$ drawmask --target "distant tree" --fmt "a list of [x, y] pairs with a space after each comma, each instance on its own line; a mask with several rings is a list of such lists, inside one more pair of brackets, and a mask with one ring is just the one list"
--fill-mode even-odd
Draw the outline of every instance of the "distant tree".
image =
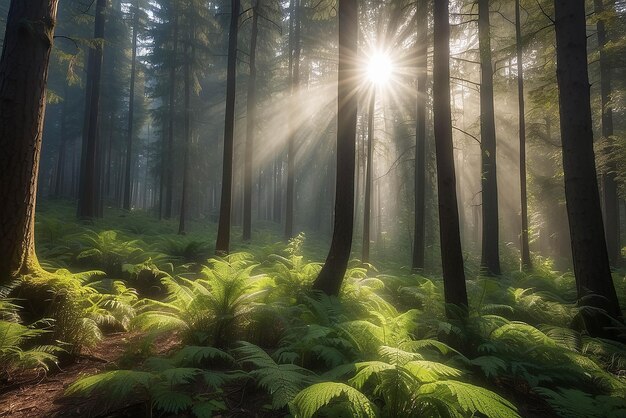
[[575, 274], [580, 305], [596, 308], [583, 310], [582, 315], [588, 331], [595, 336], [612, 334], [606, 327], [610, 324], [602, 314], [598, 313], [597, 309], [603, 310], [616, 319], [622, 316], [611, 274], [603, 225], [593, 146], [593, 131], [590, 101], [590, 87], [588, 73], [585, 10], [584, 0], [555, 0], [555, 19], [557, 58], [557, 76], [559, 92], [562, 149], [565, 190]]
[[450, 53], [449, 38], [450, 40], [449, 6], [447, 1], [434, 1], [434, 45], [433, 68], [433, 97], [434, 131], [436, 149], [439, 221], [445, 299], [446, 303], [455, 305], [462, 308], [467, 308], [468, 304], [460, 236], [458, 205], [457, 201], [452, 132], [449, 59]]
[[481, 157], [482, 211], [482, 251], [481, 266], [488, 275], [497, 275], [501, 273], [499, 257], [499, 230], [497, 173], [496, 162], [496, 138], [493, 79], [493, 65], [492, 61], [489, 8], [489, 0], [478, 0], [479, 18], [478, 22], [481, 74], [480, 93]]
[[[600, 84], [602, 112], [602, 135], [609, 143], [607, 155], [611, 153], [614, 147], [613, 105], [611, 104], [612, 86], [612, 75], [611, 62], [606, 50], [607, 43], [609, 40], [605, 20], [602, 14], [607, 10], [614, 9], [614, 0], [607, 2], [611, 5], [605, 8], [603, 0], [594, 0], [594, 11], [599, 17], [596, 25], [599, 51], [600, 79]], [[620, 243], [620, 215], [616, 176], [618, 169], [613, 161], [609, 158], [608, 166], [601, 175], [604, 207], [604, 220], [609, 260], [613, 265], [619, 261], [621, 248]]]
[[240, 4], [240, 0], [231, 0], [231, 14], [229, 34], [227, 75], [226, 110], [225, 117], [222, 186], [220, 206], [220, 212], [216, 245], [216, 253], [228, 253], [229, 251], [231, 218], [233, 171], [234, 134], [236, 82], [237, 47], [238, 27]]
[[46, 91], [50, 53], [52, 48], [58, 0], [11, 0], [9, 9], [0, 66], [0, 156], [0, 252], [0, 285], [6, 284], [10, 280], [24, 274], [32, 273], [40, 268], [35, 252], [34, 232], [36, 195], [44, 116], [46, 105]]
[[132, 28], [131, 67], [130, 79], [129, 98], [127, 141], [125, 175], [123, 206], [125, 210], [131, 210], [132, 186], [132, 181], [131, 177], [132, 171], [132, 158], [134, 130], [135, 90], [137, 51], [137, 42], [138, 36], [140, 11], [139, 7], [138, 0], [135, 0], [132, 6], [133, 19]]
[[518, 91], [519, 127], [520, 167], [521, 212], [521, 232], [520, 236], [521, 248], [521, 269], [528, 270], [533, 266], [530, 258], [529, 241], [528, 210], [527, 182], [526, 173], [526, 135], [525, 112], [523, 60], [523, 50], [521, 26], [520, 15], [520, 0], [515, 0], [516, 51]]
[[364, 214], [362, 252], [362, 259], [363, 263], [370, 263], [370, 235], [372, 192], [373, 159], [374, 139], [374, 120], [376, 97], [376, 86], [373, 84], [368, 113], [368, 131], [367, 154], [365, 165], [365, 169]]
[[415, 225], [412, 264], [413, 269], [424, 269], [425, 235], [425, 190], [426, 160], [425, 156], [426, 132], [427, 94], [428, 33], [428, 0], [417, 0], [417, 42], [416, 46], [417, 62], [417, 97], [416, 120], [415, 173]]
[[105, 16], [107, 5], [107, 0], [96, 0], [96, 7], [94, 29], [94, 45], [89, 51], [87, 79], [86, 84], [85, 117], [84, 123], [79, 196], [78, 213], [78, 218], [93, 218], [99, 216], [100, 208], [100, 184], [99, 143], [98, 139], [100, 98], [102, 67], [104, 43]]
[[319, 275], [313, 285], [313, 289], [321, 291], [329, 295], [338, 295], [346, 271], [351, 249], [354, 223], [354, 190], [355, 148], [358, 98], [356, 93], [358, 89], [359, 72], [357, 56], [358, 34], [358, 2], [354, 0], [340, 0], [338, 6], [339, 32], [338, 98], [337, 128], [336, 177], [336, 192], [334, 216], [334, 227], [331, 245], [326, 261]]
[[249, 62], [249, 75], [247, 97], [246, 138], [245, 152], [244, 183], [244, 207], [243, 240], [250, 240], [251, 236], [252, 200], [252, 174], [254, 166], [254, 145], [256, 125], [256, 109], [257, 105], [256, 101], [257, 91], [256, 85], [257, 77], [256, 59], [258, 31], [258, 11], [261, 0], [253, 0], [252, 13], [252, 25], [250, 41]]

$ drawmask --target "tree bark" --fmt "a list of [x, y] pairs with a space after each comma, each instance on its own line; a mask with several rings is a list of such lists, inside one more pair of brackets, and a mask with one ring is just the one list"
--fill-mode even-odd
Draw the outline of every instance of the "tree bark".
[[[611, 157], [614, 146], [613, 110], [611, 105], [612, 83], [611, 64], [605, 48], [608, 38], [604, 20], [600, 18], [597, 22], [597, 33], [599, 52], [601, 103], [602, 107], [602, 135], [608, 142], [606, 153], [608, 160], [607, 167], [601, 175], [603, 193], [604, 215], [604, 220], [608, 254], [610, 263], [614, 265], [619, 263], [621, 254], [620, 237], [620, 221], [619, 202], [617, 190], [616, 174], [618, 170]], [[602, 0], [594, 0], [595, 13], [599, 15], [605, 10]]]
[[285, 238], [289, 239], [294, 236], [294, 224], [295, 184], [295, 171], [296, 135], [298, 126], [294, 126], [294, 120], [299, 124], [299, 107], [297, 103], [299, 99], [300, 75], [300, 60], [301, 48], [300, 37], [301, 27], [300, 16], [301, 12], [300, 7], [300, 0], [293, 0], [293, 13], [294, 25], [293, 48], [290, 52], [293, 56], [291, 64], [293, 65], [293, 71], [290, 77], [291, 96], [293, 100], [293, 107], [296, 109], [291, 111], [290, 117], [291, 121], [291, 132], [288, 139], [287, 162], [286, 206], [285, 221]]
[[482, 232], [482, 250], [481, 267], [487, 275], [499, 275], [501, 271], [499, 257], [498, 193], [497, 182], [496, 155], [496, 137], [494, 103], [492, 58], [490, 37], [489, 0], [479, 0], [479, 39], [481, 70], [480, 99], [481, 141], [481, 170], [483, 227]]
[[336, 188], [334, 226], [331, 246], [325, 263], [319, 275], [313, 285], [313, 289], [321, 291], [329, 295], [337, 295], [341, 287], [349, 259], [352, 242], [354, 215], [354, 181], [357, 110], [358, 102], [357, 98], [359, 66], [357, 58], [358, 30], [358, 2], [354, 0], [341, 0], [338, 5], [339, 31], [338, 101], [337, 127], [336, 178]]
[[523, 51], [521, 27], [520, 12], [520, 0], [515, 0], [515, 10], [517, 69], [519, 121], [519, 142], [521, 206], [521, 232], [520, 236], [521, 252], [521, 270], [529, 270], [533, 267], [530, 257], [529, 242], [528, 210], [527, 193], [526, 162], [526, 136], [525, 113], [524, 87], [523, 68]]
[[83, 135], [83, 148], [81, 162], [81, 176], [78, 209], [78, 217], [84, 219], [90, 219], [98, 216], [100, 209], [100, 172], [101, 164], [97, 164], [100, 157], [98, 135], [101, 79], [104, 43], [105, 13], [107, 5], [107, 0], [96, 0], [96, 15], [94, 27], [94, 36], [96, 43], [95, 47], [89, 50], [90, 62], [87, 78], [85, 116], [85, 131]]
[[427, 95], [427, 80], [428, 26], [428, 0], [418, 0], [417, 9], [417, 89], [416, 128], [416, 134], [414, 186], [415, 197], [414, 240], [412, 260], [412, 269], [417, 270], [423, 269], [425, 260], [425, 161]]
[[231, 18], [230, 22], [228, 56], [227, 75], [226, 107], [225, 116], [224, 143], [222, 186], [220, 206], [220, 213], [216, 246], [216, 253], [221, 254], [227, 254], [229, 250], [232, 197], [232, 176], [234, 141], [234, 123], [236, 84], [237, 45], [238, 27], [238, 21], [240, 6], [240, 0], [231, 0]]
[[[585, 0], [555, 0], [555, 20], [557, 55], [557, 75], [559, 94], [563, 165], [566, 201], [575, 274], [580, 305], [589, 306], [606, 311], [610, 315], [616, 319], [622, 316], [611, 275], [602, 218], [593, 146], [593, 137], [586, 43]], [[580, 311], [588, 331], [592, 336], [608, 336], [612, 333], [604, 327], [610, 324], [596, 309]]]
[[178, 45], [178, 15], [176, 10], [174, 10], [172, 19], [173, 21], [173, 46], [171, 60], [169, 70], [169, 93], [167, 139], [167, 152], [168, 156], [167, 161], [166, 184], [167, 196], [165, 204], [164, 215], [164, 219], [171, 219], [172, 215], [173, 201], [173, 188], [174, 166], [174, 133], [176, 94], [176, 76]]
[[252, 174], [254, 167], [254, 147], [256, 123], [256, 82], [257, 78], [256, 59], [256, 54], [258, 31], [258, 11], [260, 0], [255, 0], [251, 10], [253, 14], [250, 44], [250, 62], [247, 98], [246, 138], [245, 155], [244, 191], [243, 240], [250, 240], [251, 236], [252, 200]]
[[365, 163], [366, 170], [365, 181], [364, 204], [364, 214], [362, 253], [362, 263], [369, 263], [370, 259], [370, 237], [371, 215], [371, 204], [372, 198], [371, 194], [372, 186], [373, 162], [374, 119], [375, 107], [375, 91], [376, 87], [372, 85], [372, 94], [369, 107], [368, 116], [368, 136], [367, 155]]
[[[450, 76], [449, 61], [450, 49], [449, 44], [450, 34], [448, 2], [434, 1], [434, 46], [433, 69], [433, 97], [434, 131], [436, 149], [440, 234], [445, 300], [447, 304], [451, 304], [465, 310], [468, 304], [460, 236], [458, 207], [457, 203], [452, 131], [450, 95]], [[448, 314], [453, 314], [448, 309]]]
[[129, 96], [129, 105], [128, 122], [126, 159], [125, 176], [125, 186], [123, 204], [125, 210], [130, 211], [132, 205], [131, 201], [132, 195], [131, 191], [132, 157], [132, 151], [134, 131], [134, 109], [135, 89], [136, 67], [137, 45], [139, 18], [139, 8], [138, 1], [135, 0], [133, 20], [131, 68]]
[[12, 0], [10, 4], [0, 65], [0, 197], [0, 286], [19, 276], [35, 272], [40, 269], [35, 252], [34, 233], [36, 195], [43, 126], [46, 102], [46, 90], [50, 53], [52, 48], [57, 9], [57, 0]]
[[[182, 235], [186, 234], [186, 219], [188, 212], [188, 199], [190, 183], [190, 173], [191, 169], [189, 160], [190, 158], [190, 149], [192, 144], [191, 121], [191, 66], [194, 60], [195, 51], [193, 43], [195, 39], [195, 29], [192, 23], [187, 36], [187, 44], [184, 49], [184, 120], [183, 125], [185, 143], [183, 165], [183, 176], [178, 234]], [[190, 53], [187, 49], [191, 49]]]

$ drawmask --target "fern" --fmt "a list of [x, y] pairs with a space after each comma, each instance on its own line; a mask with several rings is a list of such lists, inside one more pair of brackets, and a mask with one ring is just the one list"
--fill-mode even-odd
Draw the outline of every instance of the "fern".
[[339, 402], [339, 407], [350, 413], [350, 416], [357, 418], [370, 418], [378, 416], [376, 407], [367, 397], [357, 390], [343, 383], [325, 382], [313, 385], [301, 391], [293, 400], [290, 404], [290, 410], [295, 418], [311, 418], [320, 410], [333, 406], [333, 402]]

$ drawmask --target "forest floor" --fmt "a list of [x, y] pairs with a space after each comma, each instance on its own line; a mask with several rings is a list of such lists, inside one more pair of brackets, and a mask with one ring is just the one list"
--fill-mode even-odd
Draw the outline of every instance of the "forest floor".
[[[116, 332], [104, 336], [101, 342], [94, 348], [86, 350], [65, 366], [61, 365], [45, 374], [34, 375], [33, 373], [26, 373], [14, 377], [14, 382], [4, 386], [0, 386], [0, 417], [23, 418], [63, 416], [64, 417], [75, 417], [84, 416], [83, 410], [93, 408], [89, 399], [67, 398], [63, 397], [67, 387], [81, 377], [119, 367], [119, 363], [123, 361], [131, 361], [132, 349], [144, 339], [146, 333], [140, 332]], [[169, 353], [181, 343], [178, 336], [174, 334], [158, 337], [154, 343], [154, 355], [162, 355]]]

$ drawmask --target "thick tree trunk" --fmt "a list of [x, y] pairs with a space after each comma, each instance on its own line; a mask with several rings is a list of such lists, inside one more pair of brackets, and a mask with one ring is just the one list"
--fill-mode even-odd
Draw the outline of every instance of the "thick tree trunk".
[[0, 66], [0, 197], [0, 286], [21, 275], [35, 272], [40, 268], [35, 252], [34, 234], [36, 194], [43, 125], [45, 110], [49, 58], [52, 47], [57, 8], [57, 0], [12, 0], [9, 9]]
[[224, 147], [222, 185], [220, 208], [220, 213], [216, 246], [216, 253], [226, 254], [229, 252], [231, 217], [232, 195], [232, 184], [233, 180], [232, 176], [234, 143], [234, 123], [236, 84], [237, 45], [238, 27], [238, 21], [240, 6], [240, 0], [231, 0], [231, 16], [229, 34], [229, 40], [227, 74], [226, 109], [225, 114]]
[[357, 110], [358, 101], [357, 97], [359, 68], [357, 56], [358, 34], [358, 2], [354, 0], [341, 0], [338, 5], [339, 31], [338, 101], [338, 115], [336, 165], [337, 169], [336, 178], [334, 229], [330, 250], [325, 263], [312, 288], [321, 291], [329, 295], [338, 295], [346, 270], [351, 250], [354, 219], [354, 181]]
[[138, 2], [135, 0], [134, 9], [132, 42], [130, 83], [129, 96], [129, 106], [128, 121], [126, 161], [125, 173], [125, 186], [123, 204], [123, 208], [128, 211], [131, 209], [132, 204], [131, 200], [132, 196], [131, 189], [132, 180], [131, 176], [132, 172], [132, 150], [134, 131], [134, 109], [135, 89], [136, 67], [137, 43], [139, 20], [139, 11]]
[[301, 12], [300, 7], [300, 0], [293, 0], [293, 13], [294, 25], [293, 46], [291, 46], [290, 54], [293, 53], [293, 57], [291, 63], [293, 67], [292, 73], [290, 78], [291, 90], [291, 97], [295, 99], [292, 105], [296, 109], [291, 112], [291, 132], [288, 139], [287, 162], [286, 208], [285, 219], [285, 238], [289, 239], [294, 236], [294, 215], [295, 193], [295, 173], [296, 133], [299, 131], [298, 126], [294, 126], [294, 119], [298, 124], [300, 119], [298, 112], [300, 109], [297, 103], [299, 99], [300, 87], [300, 60], [301, 46], [300, 37], [301, 27], [300, 16]]
[[490, 37], [489, 0], [479, 0], [479, 34], [481, 73], [480, 98], [481, 142], [481, 170], [483, 227], [482, 232], [482, 253], [481, 266], [487, 275], [499, 275], [501, 271], [499, 257], [498, 195], [496, 161], [496, 137], [494, 103], [492, 58]]
[[173, 201], [174, 153], [174, 132], [176, 95], [176, 76], [178, 45], [178, 14], [174, 9], [173, 22], [173, 44], [172, 55], [170, 59], [169, 76], [169, 97], [168, 112], [167, 143], [167, 162], [166, 183], [167, 197], [165, 202], [164, 215], [164, 219], [171, 219], [172, 215]]
[[416, 123], [416, 137], [414, 182], [415, 202], [414, 222], [415, 226], [412, 265], [413, 270], [424, 269], [425, 251], [425, 164], [426, 123], [427, 101], [427, 87], [428, 19], [428, 0], [418, 0], [417, 21], [417, 92]]
[[526, 163], [526, 136], [525, 113], [524, 87], [523, 68], [523, 52], [521, 28], [520, 13], [520, 0], [515, 0], [516, 47], [518, 91], [519, 115], [519, 127], [520, 179], [521, 201], [521, 232], [520, 236], [521, 252], [521, 270], [528, 270], [532, 268], [529, 246], [528, 207], [527, 194]]
[[257, 78], [256, 59], [256, 52], [258, 32], [258, 11], [260, 0], [255, 0], [252, 10], [253, 14], [250, 44], [250, 68], [247, 93], [246, 144], [245, 148], [244, 189], [243, 240], [250, 240], [251, 236], [252, 200], [252, 173], [254, 169], [254, 146], [256, 123], [256, 82]]
[[97, 43], [89, 52], [90, 58], [87, 80], [85, 131], [83, 135], [83, 148], [81, 162], [81, 176], [78, 209], [78, 217], [84, 219], [96, 218], [100, 210], [100, 172], [101, 166], [98, 162], [100, 155], [98, 136], [100, 95], [104, 41], [105, 13], [107, 5], [107, 0], [96, 0], [96, 17], [94, 27], [94, 37]]
[[[614, 318], [622, 317], [611, 275], [604, 232], [595, 165], [586, 43], [585, 0], [555, 0], [555, 20], [557, 51], [557, 77], [559, 89], [559, 96], [565, 191], [575, 275], [580, 304], [604, 310]], [[588, 330], [594, 336], [606, 336], [612, 334], [603, 327], [610, 325], [604, 316], [593, 310], [586, 309], [581, 312]]]
[[362, 253], [362, 259], [363, 263], [369, 263], [370, 259], [370, 237], [371, 215], [371, 206], [372, 198], [371, 194], [372, 186], [373, 162], [374, 119], [375, 107], [375, 87], [373, 85], [368, 114], [368, 136], [367, 155], [365, 163], [366, 170], [365, 181], [364, 204], [364, 214]]
[[460, 239], [459, 218], [455, 184], [455, 174], [452, 131], [450, 96], [449, 42], [450, 34], [448, 2], [434, 1], [434, 46], [433, 69], [433, 97], [434, 131], [436, 149], [440, 234], [445, 299], [446, 303], [455, 305], [465, 310], [468, 305], [462, 252]]
[[[620, 261], [621, 248], [620, 243], [620, 224], [619, 201], [617, 192], [616, 173], [618, 169], [609, 157], [608, 165], [601, 176], [603, 190], [604, 220], [608, 254], [610, 263], [614, 265]], [[600, 18], [597, 22], [597, 33], [599, 52], [601, 101], [602, 105], [602, 135], [608, 142], [607, 155], [611, 155], [614, 145], [613, 111], [611, 103], [612, 85], [612, 79], [610, 59], [607, 55], [605, 48], [608, 38], [604, 20]], [[594, 0], [595, 13], [599, 15], [605, 10], [602, 0]]]

